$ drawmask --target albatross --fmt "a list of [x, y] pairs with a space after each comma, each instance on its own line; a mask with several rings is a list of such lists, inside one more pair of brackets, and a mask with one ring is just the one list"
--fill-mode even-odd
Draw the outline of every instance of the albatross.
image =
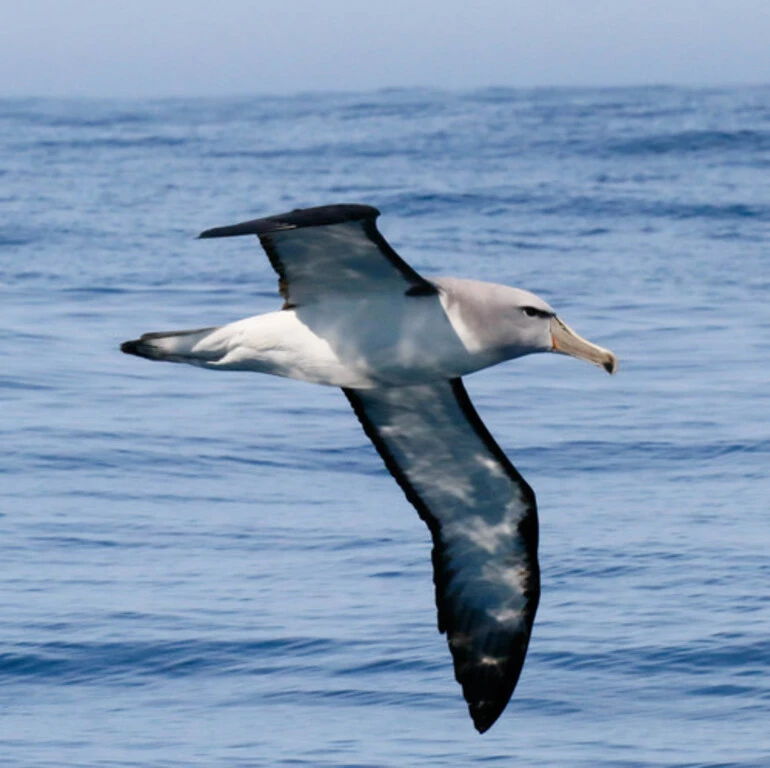
[[364, 430], [406, 496], [430, 530], [439, 632], [446, 633], [456, 675], [477, 731], [486, 732], [503, 712], [517, 684], [528, 646], [539, 598], [538, 525], [535, 495], [486, 428], [466, 393], [462, 376], [530, 353], [555, 352], [586, 360], [614, 374], [618, 362], [613, 352], [587, 341], [570, 328], [544, 300], [524, 289], [454, 277], [425, 278], [398, 256], [375, 226], [379, 211], [367, 205], [343, 204], [309, 208], [204, 231], [202, 239], [249, 235], [257, 236], [278, 276], [279, 291], [284, 301], [282, 309], [217, 327], [149, 333], [120, 345], [123, 352], [148, 359], [188, 364], [210, 369], [260, 372], [342, 388]]

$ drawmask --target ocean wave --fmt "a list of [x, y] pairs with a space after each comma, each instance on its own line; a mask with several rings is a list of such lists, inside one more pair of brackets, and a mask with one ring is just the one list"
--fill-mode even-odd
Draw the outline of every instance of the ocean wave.
[[[570, 670], [590, 670], [594, 673], [608, 672], [622, 677], [652, 681], [656, 678], [679, 677], [693, 695], [700, 695], [705, 688], [708, 695], [713, 696], [721, 689], [722, 695], [740, 697], [749, 693], [770, 697], [770, 687], [766, 681], [770, 666], [770, 640], [725, 634], [678, 644], [667, 645], [663, 643], [627, 646], [622, 648], [609, 647], [604, 651], [553, 650], [533, 649], [532, 654], [545, 666]], [[702, 679], [711, 679], [711, 682], [695, 683]]]
[[55, 150], [70, 149], [79, 150], [140, 148], [149, 150], [182, 146], [188, 144], [194, 144], [195, 140], [189, 137], [178, 137], [150, 135], [131, 137], [108, 136], [78, 139], [73, 138], [51, 139], [44, 139], [38, 138], [30, 145], [30, 149], [38, 148], [46, 150]]
[[770, 150], [770, 131], [742, 129], [732, 131], [700, 129], [692, 129], [670, 133], [648, 135], [628, 140], [610, 142], [606, 145], [608, 152], [620, 155], [644, 155], [718, 153], [746, 153], [765, 152]]
[[233, 674], [249, 676], [279, 674], [287, 669], [308, 668], [314, 664], [313, 660], [352, 649], [352, 643], [324, 638], [301, 637], [242, 641], [221, 641], [192, 639], [180, 641], [84, 642], [53, 642], [41, 644], [22, 643], [6, 646], [0, 654], [0, 680], [7, 684], [18, 680], [64, 685], [120, 682], [127, 685], [147, 685], [158, 679]]

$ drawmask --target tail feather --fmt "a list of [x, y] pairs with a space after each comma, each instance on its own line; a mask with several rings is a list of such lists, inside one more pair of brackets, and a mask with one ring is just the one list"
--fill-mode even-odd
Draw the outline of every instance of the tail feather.
[[214, 362], [222, 356], [224, 350], [210, 349], [196, 349], [197, 345], [217, 328], [210, 327], [202, 329], [145, 333], [139, 339], [127, 341], [121, 344], [120, 350], [125, 353], [152, 360], [205, 364], [209, 362]]

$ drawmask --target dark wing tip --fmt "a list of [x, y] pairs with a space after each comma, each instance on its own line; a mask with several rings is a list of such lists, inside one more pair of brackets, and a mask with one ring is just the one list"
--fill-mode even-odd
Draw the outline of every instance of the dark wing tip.
[[140, 356], [142, 356], [139, 350], [140, 340], [131, 340], [125, 342], [120, 345], [120, 348], [123, 353]]
[[164, 334], [144, 334], [141, 338], [124, 342], [120, 346], [121, 352], [143, 358], [153, 360], [163, 359], [159, 349], [148, 342], [154, 337], [159, 337]]
[[141, 339], [132, 340], [124, 342], [120, 346], [121, 352], [142, 358], [152, 360], [164, 359], [157, 348], [145, 342], [144, 337]]
[[120, 345], [121, 352], [150, 360], [154, 360], [165, 359], [159, 349], [151, 344], [147, 343], [149, 334], [145, 334], [139, 339], [126, 341]]
[[477, 654], [469, 655], [450, 642], [455, 664], [455, 677], [461, 685], [471, 718], [475, 727], [480, 734], [490, 729], [506, 708], [516, 686], [523, 665], [527, 639], [523, 652], [499, 659], [497, 664], [480, 663]]
[[479, 733], [482, 734], [489, 730], [498, 719], [506, 707], [509, 699], [499, 702], [490, 702], [486, 701], [479, 704], [469, 704], [469, 710], [474, 726]]
[[283, 230], [345, 223], [349, 221], [374, 220], [380, 215], [379, 210], [369, 205], [355, 204], [334, 204], [330, 205], [294, 210], [286, 213], [248, 221], [229, 226], [219, 227], [206, 230], [199, 235], [197, 239], [251, 235], [259, 236]]

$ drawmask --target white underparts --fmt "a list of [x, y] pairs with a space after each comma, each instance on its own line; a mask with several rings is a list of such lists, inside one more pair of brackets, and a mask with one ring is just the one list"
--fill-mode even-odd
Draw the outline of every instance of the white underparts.
[[186, 363], [207, 368], [261, 372], [327, 385], [358, 389], [367, 389], [380, 386], [401, 386], [438, 381], [465, 375], [500, 361], [497, 356], [468, 347], [466, 329], [437, 296], [410, 297], [382, 293], [358, 297], [330, 298], [322, 302], [252, 317], [213, 329], [187, 334], [150, 334], [141, 340], [152, 347], [152, 358]]

